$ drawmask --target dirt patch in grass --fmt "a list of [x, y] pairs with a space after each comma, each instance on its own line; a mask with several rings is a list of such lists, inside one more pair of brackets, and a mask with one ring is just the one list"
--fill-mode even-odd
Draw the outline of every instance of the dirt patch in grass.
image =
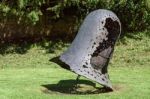
[[117, 85], [113, 85], [113, 87], [114, 91], [112, 92], [121, 92], [127, 89], [128, 88], [124, 86], [126, 85], [120, 84], [115, 84]]

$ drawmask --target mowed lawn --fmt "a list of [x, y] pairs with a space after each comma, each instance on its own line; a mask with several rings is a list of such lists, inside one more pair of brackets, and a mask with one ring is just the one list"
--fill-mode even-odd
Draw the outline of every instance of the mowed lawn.
[[[73, 81], [76, 77], [77, 76], [70, 72], [66, 72], [65, 70], [54, 68], [38, 68], [32, 69], [34, 68], [22, 69], [7, 69], [1, 70], [0, 75], [0, 99], [71, 99], [83, 99], [81, 98], [90, 99], [105, 99], [103, 98], [110, 99], [149, 99], [150, 97], [150, 84], [149, 86], [150, 80], [150, 67], [142, 68], [123, 68], [119, 67], [121, 68], [110, 68], [110, 76], [114, 87], [116, 88], [114, 92], [105, 93], [93, 94], [84, 94], [86, 95], [64, 93], [56, 92], [50, 92], [46, 90], [49, 90], [45, 88], [44, 85], [49, 87], [56, 84], [60, 81], [63, 80], [68, 80], [68, 82], [71, 78]], [[60, 87], [60, 91], [63, 90]], [[68, 88], [70, 87], [65, 86]]]
[[[150, 43], [149, 36], [141, 34], [133, 36], [126, 37], [117, 43], [116, 50], [115, 48], [114, 56], [109, 65], [109, 72], [111, 80], [115, 90], [112, 92], [107, 92], [105, 93], [101, 92], [97, 94], [87, 93], [83, 94], [69, 91], [70, 87], [74, 84], [77, 75], [69, 71], [63, 69], [58, 65], [48, 60], [54, 57], [58, 56], [60, 54], [66, 49], [68, 44], [64, 45], [61, 43], [57, 44], [56, 43], [57, 47], [51, 46], [47, 43], [43, 45], [48, 47], [43, 47], [34, 45], [24, 53], [19, 53], [13, 52], [0, 55], [0, 99], [150, 99]], [[79, 87], [85, 88], [90, 85], [86, 84], [86, 82], [92, 83], [87, 78], [81, 77], [79, 83], [81, 82], [86, 85]], [[51, 53], [47, 48], [49, 47], [53, 47], [55, 51]], [[103, 87], [98, 84], [95, 85], [98, 87]], [[93, 87], [90, 86], [88, 90]]]

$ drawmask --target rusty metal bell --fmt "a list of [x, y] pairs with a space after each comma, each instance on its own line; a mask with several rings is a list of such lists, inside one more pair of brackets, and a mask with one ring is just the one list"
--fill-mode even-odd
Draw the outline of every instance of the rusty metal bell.
[[76, 37], [67, 51], [66, 51], [60, 56], [60, 60], [69, 66], [71, 71], [72, 71], [77, 74], [85, 77], [92, 80], [97, 82], [102, 85], [109, 88], [113, 89], [112, 86], [111, 82], [110, 82], [107, 69], [110, 58], [111, 59], [115, 44], [121, 32], [121, 24], [118, 18], [112, 11], [101, 9], [91, 12], [84, 20], [83, 23], [80, 28]]

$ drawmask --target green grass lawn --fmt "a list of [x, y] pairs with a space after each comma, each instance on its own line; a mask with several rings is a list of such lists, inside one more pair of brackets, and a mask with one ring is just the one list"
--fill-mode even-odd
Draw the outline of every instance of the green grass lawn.
[[[71, 99], [100, 99], [150, 99], [150, 41], [150, 37], [144, 34], [140, 33], [141, 34], [126, 37], [120, 41], [118, 43], [115, 50], [114, 56], [109, 65], [109, 70], [110, 78], [114, 87], [114, 92], [110, 92], [106, 93], [101, 92], [97, 94], [84, 93], [84, 94], [73, 92], [73, 94], [70, 90], [74, 83], [77, 75], [73, 73], [63, 69], [59, 66], [53, 62], [49, 61], [52, 58], [57, 56], [65, 50], [67, 46], [59, 43], [54, 52], [52, 53], [46, 48], [48, 47], [51, 49], [52, 46], [49, 46], [49, 44], [45, 44], [46, 47], [41, 47], [34, 45], [29, 49], [25, 53], [21, 54], [15, 52], [13, 53], [1, 54], [0, 57], [0, 99]], [[87, 89], [93, 88], [89, 84], [93, 83], [87, 79], [82, 77], [79, 83], [89, 83], [80, 87]], [[103, 87], [97, 84], [96, 84], [97, 87]]]
[[[82, 98], [89, 99], [97, 99], [101, 98], [102, 99], [106, 98], [111, 99], [149, 99], [150, 97], [150, 84], [149, 86], [150, 78], [150, 67], [142, 68], [135, 68], [137, 67], [132, 68], [128, 68], [122, 67], [124, 68], [119, 67], [121, 68], [110, 68], [110, 74], [111, 80], [116, 89], [114, 92], [107, 93], [79, 95], [81, 94], [79, 94], [61, 93], [57, 91], [58, 92], [51, 92], [51, 90], [48, 90], [46, 86], [45, 88], [44, 85], [50, 87], [55, 88], [57, 83], [62, 80], [66, 80], [66, 82], [70, 80], [74, 80], [76, 77], [76, 75], [60, 68], [39, 68], [9, 69], [5, 69], [1, 70], [0, 75], [0, 99], [60, 99], [78, 99]], [[60, 90], [58, 91], [62, 91], [69, 89], [65, 83], [61, 85], [63, 85], [67, 87], [65, 88], [59, 88]]]

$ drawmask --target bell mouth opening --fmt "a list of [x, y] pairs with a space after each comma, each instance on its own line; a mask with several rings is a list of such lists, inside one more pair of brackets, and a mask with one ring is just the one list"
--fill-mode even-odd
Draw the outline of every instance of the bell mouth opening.
[[71, 70], [69, 65], [64, 62], [60, 59], [60, 56], [56, 56], [58, 57], [55, 57], [49, 60], [49, 61], [53, 62], [57, 64], [63, 68], [67, 70]]

